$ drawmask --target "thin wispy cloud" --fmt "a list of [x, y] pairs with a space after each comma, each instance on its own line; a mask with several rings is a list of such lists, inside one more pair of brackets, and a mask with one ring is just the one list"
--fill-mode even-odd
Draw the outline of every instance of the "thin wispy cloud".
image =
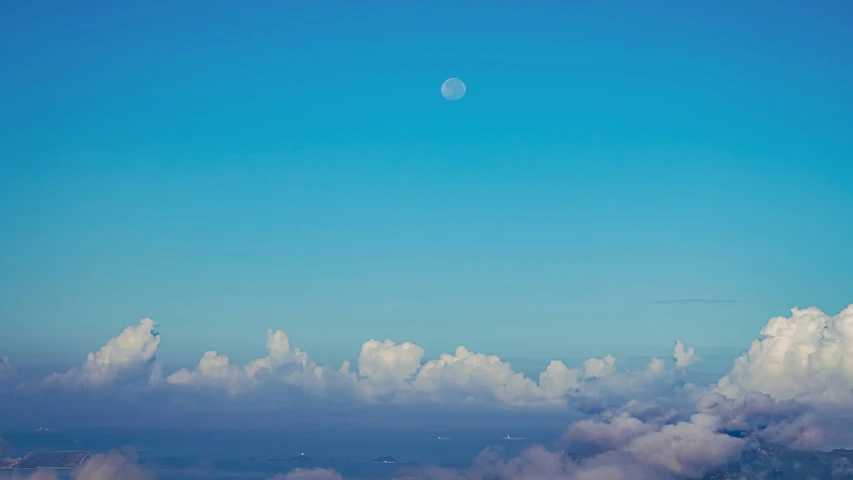
[[744, 303], [740, 300], [732, 299], [704, 298], [682, 298], [678, 299], [667, 299], [646, 301], [647, 304], [666, 304], [671, 305], [704, 304], [727, 304]]

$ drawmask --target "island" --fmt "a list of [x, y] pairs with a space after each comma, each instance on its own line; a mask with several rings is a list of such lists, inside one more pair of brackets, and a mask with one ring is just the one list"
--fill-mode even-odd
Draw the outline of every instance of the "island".
[[396, 459], [390, 456], [381, 456], [374, 459], [373, 458], [373, 463], [381, 463], [390, 464], [397, 463]]

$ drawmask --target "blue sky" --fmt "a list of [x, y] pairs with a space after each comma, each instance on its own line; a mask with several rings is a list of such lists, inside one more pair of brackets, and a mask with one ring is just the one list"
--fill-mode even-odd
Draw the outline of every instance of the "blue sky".
[[[770, 316], [813, 304], [834, 314], [853, 301], [853, 193], [853, 117], [852, 6], [846, 2], [719, 2], [702, 6], [665, 1], [574, 5], [570, 2], [337, 2], [151, 2], [91, 2], [85, 9], [58, 2], [16, 2], [0, 18], [0, 89], [5, 93], [0, 113], [0, 350], [17, 359], [47, 362], [78, 358], [146, 315], [160, 322], [165, 341], [158, 356], [177, 362], [195, 362], [205, 349], [218, 349], [239, 360], [258, 357], [267, 328], [279, 328], [319, 360], [351, 359], [369, 337], [416, 341], [432, 358], [459, 345], [513, 359], [575, 358], [612, 353], [668, 352], [676, 335], [698, 346], [744, 348]], [[446, 102], [438, 92], [443, 79], [454, 76], [465, 80], [469, 93], [459, 102]], [[653, 301], [700, 298], [734, 300], [739, 303], [657, 303]]]

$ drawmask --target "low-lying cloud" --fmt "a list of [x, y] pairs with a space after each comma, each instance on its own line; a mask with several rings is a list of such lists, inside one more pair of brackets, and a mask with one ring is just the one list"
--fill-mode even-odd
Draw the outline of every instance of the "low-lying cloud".
[[773, 317], [760, 332], [763, 338], [754, 340], [749, 350], [736, 359], [732, 371], [718, 382], [717, 390], [727, 397], [736, 398], [753, 391], [764, 393], [778, 400], [794, 399], [809, 403], [850, 403], [853, 398], [853, 316], [853, 304], [836, 315], [828, 315], [815, 307], [800, 309], [794, 308], [790, 317]]
[[[223, 392], [232, 397], [240, 397], [262, 389], [288, 387], [319, 398], [350, 398], [368, 404], [488, 404], [516, 407], [565, 408], [572, 399], [616, 396], [657, 395], [663, 386], [671, 386], [675, 377], [662, 359], [652, 358], [646, 367], [635, 372], [620, 368], [615, 357], [590, 358], [577, 368], [571, 368], [560, 360], [554, 360], [536, 377], [529, 377], [497, 356], [472, 351], [463, 346], [432, 360], [425, 359], [423, 348], [411, 342], [397, 343], [390, 340], [368, 340], [362, 345], [356, 366], [344, 361], [338, 369], [319, 365], [306, 352], [293, 346], [284, 331], [267, 331], [267, 356], [236, 366], [227, 356], [215, 351], [207, 351], [193, 369], [182, 368], [167, 374], [156, 360], [161, 338], [155, 331], [156, 323], [146, 317], [138, 325], [127, 328], [98, 351], [89, 354], [84, 363], [63, 373], [50, 374], [41, 382], [44, 387], [89, 391], [119, 385], [158, 389], [180, 395], [182, 390], [192, 389], [196, 392]], [[699, 360], [679, 339], [673, 352], [675, 362], [680, 370]]]
[[[207, 394], [218, 391], [231, 398], [241, 398], [264, 386], [283, 385], [315, 396], [342, 395], [368, 403], [417, 405], [426, 403], [459, 404], [495, 403], [509, 408], [566, 407], [577, 401], [599, 399], [602, 407], [568, 426], [557, 444], [560, 451], [537, 446], [508, 461], [492, 451], [484, 452], [469, 470], [424, 469], [424, 476], [438, 480], [481, 479], [490, 475], [509, 480], [544, 479], [654, 479], [697, 478], [738, 460], [745, 450], [765, 443], [795, 449], [811, 449], [853, 441], [849, 433], [853, 422], [853, 305], [834, 316], [815, 308], [793, 309], [790, 317], [771, 318], [747, 352], [735, 360], [732, 370], [710, 386], [677, 383], [682, 371], [700, 360], [695, 350], [677, 339], [672, 353], [673, 365], [654, 358], [643, 369], [632, 371], [621, 368], [615, 357], [591, 358], [574, 369], [555, 359], [536, 377], [527, 376], [496, 356], [473, 352], [462, 346], [433, 360], [424, 360], [424, 350], [415, 343], [371, 340], [363, 344], [356, 366], [345, 362], [338, 368], [319, 366], [303, 351], [292, 346], [284, 331], [268, 331], [266, 356], [241, 366], [232, 365], [227, 356], [208, 351], [194, 369], [180, 369], [166, 376], [158, 372], [154, 357], [160, 342], [149, 319], [125, 330], [96, 353], [90, 354], [84, 366], [48, 376], [43, 384], [89, 391], [130, 378], [143, 379], [143, 387], [179, 397], [189, 389]], [[340, 474], [330, 470], [298, 470], [275, 478], [279, 480], [340, 480]], [[128, 469], [121, 478], [139, 478], [131, 463], [107, 456], [98, 458], [100, 473]], [[129, 377], [126, 373], [147, 367], [146, 375]]]
[[153, 320], [146, 318], [140, 321], [138, 325], [125, 328], [118, 336], [112, 339], [97, 352], [89, 353], [85, 362], [79, 367], [73, 368], [63, 373], [55, 373], [44, 379], [43, 384], [73, 387], [98, 387], [116, 380], [122, 376], [143, 367], [151, 362], [157, 352], [160, 342], [160, 337], [154, 330], [156, 324]]

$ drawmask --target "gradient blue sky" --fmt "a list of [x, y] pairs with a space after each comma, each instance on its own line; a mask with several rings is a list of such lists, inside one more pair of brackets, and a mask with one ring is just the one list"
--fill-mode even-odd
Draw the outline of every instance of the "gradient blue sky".
[[[746, 348], [769, 317], [814, 304], [834, 314], [853, 301], [853, 28], [853, 3], [842, 1], [603, 2], [401, 1], [239, 2], [206, 0], [175, 2], [9, 2], [0, 13], [0, 273], [0, 350], [20, 361], [79, 359], [145, 315], [161, 322], [161, 358], [190, 364], [209, 348], [243, 361], [262, 353], [266, 328], [280, 328], [320, 362], [352, 358], [369, 337], [419, 342], [431, 357], [460, 345], [512, 359], [572, 358], [615, 353], [669, 352], [676, 335], [693, 345]], [[438, 88], [451, 75], [465, 80], [469, 93], [459, 102], [444, 101]], [[734, 303], [649, 303], [654, 301], [698, 298], [739, 300]]]

